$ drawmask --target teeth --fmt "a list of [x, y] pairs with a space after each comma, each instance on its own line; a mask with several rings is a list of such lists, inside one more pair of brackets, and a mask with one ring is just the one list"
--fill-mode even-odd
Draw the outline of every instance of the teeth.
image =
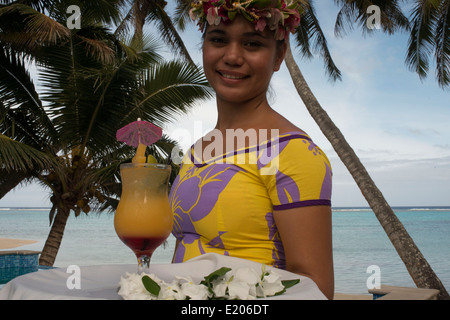
[[242, 79], [245, 77], [243, 76], [237, 76], [226, 74], [222, 74], [223, 77], [230, 79]]

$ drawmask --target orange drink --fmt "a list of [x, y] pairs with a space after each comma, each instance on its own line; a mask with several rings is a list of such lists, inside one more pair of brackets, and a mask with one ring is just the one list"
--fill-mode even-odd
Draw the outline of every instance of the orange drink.
[[140, 272], [149, 267], [151, 256], [156, 248], [164, 242], [171, 232], [173, 223], [173, 217], [168, 197], [168, 185], [171, 169], [169, 165], [143, 163], [129, 163], [122, 164], [120, 169], [122, 180], [122, 194], [115, 214], [114, 223], [116, 232], [121, 240], [136, 254], [140, 268]]

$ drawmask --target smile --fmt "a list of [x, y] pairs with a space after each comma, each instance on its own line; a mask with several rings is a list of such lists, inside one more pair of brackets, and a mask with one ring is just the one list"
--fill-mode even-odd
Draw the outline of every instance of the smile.
[[236, 73], [232, 73], [220, 71], [217, 72], [223, 77], [229, 79], [235, 80], [239, 80], [249, 77], [246, 75]]

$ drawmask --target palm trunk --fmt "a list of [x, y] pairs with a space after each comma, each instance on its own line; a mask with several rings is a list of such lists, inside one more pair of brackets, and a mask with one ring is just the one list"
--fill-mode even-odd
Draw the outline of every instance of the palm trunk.
[[295, 86], [300, 96], [309, 112], [333, 147], [336, 152], [354, 179], [379, 221], [406, 267], [417, 287], [438, 289], [440, 292], [438, 299], [450, 299], [450, 297], [445, 288], [404, 227], [393, 211], [349, 144], [348, 144], [343, 135], [320, 105], [305, 80], [292, 55], [290, 48], [288, 46], [285, 61]]
[[70, 210], [64, 209], [59, 208], [56, 213], [52, 226], [42, 252], [39, 259], [39, 265], [49, 266], [53, 266], [62, 240], [66, 224], [69, 216]]

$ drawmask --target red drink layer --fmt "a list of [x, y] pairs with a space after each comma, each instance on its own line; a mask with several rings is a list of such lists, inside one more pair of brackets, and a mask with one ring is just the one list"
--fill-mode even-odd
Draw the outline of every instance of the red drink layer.
[[143, 255], [151, 256], [155, 249], [164, 242], [167, 237], [119, 237], [127, 246], [133, 250], [135, 254], [139, 257]]

